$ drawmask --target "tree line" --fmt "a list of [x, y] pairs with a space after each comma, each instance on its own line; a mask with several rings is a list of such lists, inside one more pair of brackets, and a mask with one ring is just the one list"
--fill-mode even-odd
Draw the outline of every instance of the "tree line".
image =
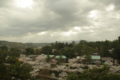
[[69, 58], [75, 58], [77, 56], [90, 55], [94, 53], [98, 53], [101, 57], [112, 57], [112, 58], [120, 60], [120, 37], [119, 35], [118, 39], [111, 41], [107, 40], [103, 41], [89, 41], [89, 42], [85, 40], [80, 40], [80, 42], [78, 44], [74, 41], [70, 42], [72, 43], [69, 43], [65, 42], [67, 43], [58, 42], [56, 41], [55, 43], [51, 43], [51, 46], [45, 46], [40, 49], [41, 50], [36, 50], [36, 54], [43, 54], [41, 53], [46, 54], [50, 53], [48, 54], [53, 55], [64, 55], [68, 57]]
[[[10, 80], [12, 76], [13, 77], [18, 78], [23, 80], [30, 79], [31, 77], [29, 72], [32, 71], [32, 67], [28, 64], [21, 64], [23, 63], [18, 60], [18, 59], [20, 55], [20, 54], [33, 55], [45, 54], [48, 55], [46, 54], [53, 55], [64, 55], [68, 57], [66, 58], [75, 58], [76, 56], [91, 55], [91, 54], [96, 52], [97, 53], [101, 56], [104, 57], [111, 57], [115, 59], [118, 59], [120, 62], [120, 37], [118, 37], [118, 39], [111, 41], [108, 40], [102, 41], [89, 42], [85, 40], [81, 40], [78, 44], [73, 41], [70, 43], [66, 43], [58, 42], [56, 41], [55, 43], [51, 43], [51, 46], [45, 46], [40, 49], [36, 49], [31, 47], [24, 48], [26, 49], [23, 51], [19, 49], [15, 48], [9, 48], [6, 46], [0, 46], [0, 76], [1, 80]], [[109, 51], [109, 49], [111, 49], [114, 48], [111, 54]], [[81, 76], [79, 77], [84, 76], [86, 75], [84, 75], [80, 75], [77, 77]], [[7, 60], [6, 57], [9, 56], [9, 57]], [[74, 75], [73, 73], [72, 75]], [[108, 76], [110, 76], [109, 74]], [[100, 79], [102, 79], [101, 77]]]

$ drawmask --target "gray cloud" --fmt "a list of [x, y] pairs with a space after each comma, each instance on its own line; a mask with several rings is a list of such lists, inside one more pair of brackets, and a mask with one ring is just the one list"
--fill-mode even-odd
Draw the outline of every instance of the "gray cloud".
[[0, 0], [0, 7], [8, 7], [6, 8], [10, 7], [13, 7], [13, 4], [14, 0]]
[[[46, 41], [50, 42], [58, 40], [60, 41], [71, 40], [78, 40], [82, 39], [91, 40], [101, 40], [108, 39], [112, 40], [118, 37], [120, 32], [119, 32], [120, 18], [119, 20], [120, 14], [119, 7], [120, 9], [119, 2], [120, 4], [119, 0], [72, 0], [34, 0], [34, 5], [31, 6], [32, 8], [27, 7], [25, 8], [15, 6], [15, 1], [13, 0], [1, 0], [0, 3], [0, 37], [3, 41], [3, 39], [12, 41], [27, 42], [48, 42]], [[108, 11], [105, 9], [111, 4], [112, 4], [116, 7], [112, 10]], [[74, 33], [74, 27], [76, 26], [82, 30], [80, 31], [75, 31]], [[45, 34], [37, 35], [42, 32], [46, 32]], [[68, 36], [63, 36], [66, 35]]]

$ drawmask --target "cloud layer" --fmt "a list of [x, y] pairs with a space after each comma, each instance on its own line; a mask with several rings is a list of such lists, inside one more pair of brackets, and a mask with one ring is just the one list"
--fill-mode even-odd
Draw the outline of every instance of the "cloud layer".
[[[18, 0], [1, 0], [0, 3], [0, 39], [3, 40], [21, 42], [47, 42], [62, 41], [75, 40], [79, 40], [83, 39], [91, 41], [102, 40], [109, 39], [107, 40], [112, 40], [116, 39], [119, 36], [120, 32], [120, 5], [119, 6], [120, 1], [118, 0]], [[32, 3], [29, 2], [31, 1]]]

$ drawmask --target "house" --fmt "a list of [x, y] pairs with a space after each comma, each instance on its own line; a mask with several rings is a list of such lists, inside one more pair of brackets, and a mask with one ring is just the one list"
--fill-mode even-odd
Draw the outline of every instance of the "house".
[[93, 63], [94, 65], [95, 61], [100, 61], [101, 57], [98, 55], [91, 55], [91, 63]]
[[109, 57], [101, 57], [102, 64], [103, 64], [107, 61], [109, 61], [113, 62], [113, 58]]
[[[56, 55], [49, 55], [50, 58], [52, 58]], [[48, 55], [44, 55], [47, 57], [48, 57]]]
[[61, 59], [59, 58], [66, 59], [67, 59], [67, 57], [63, 55], [62, 56], [58, 56], [58, 55], [54, 58], [57, 59]]
[[83, 56], [79, 56], [75, 57], [78, 59], [83, 60], [85, 59], [85, 55]]
[[98, 53], [93, 53], [93, 55], [98, 55]]
[[67, 57], [63, 55], [61, 56], [57, 55], [55, 58], [56, 60], [60, 60], [58, 59], [62, 58], [64, 62], [67, 62]]
[[99, 55], [91, 55], [91, 59], [95, 61], [96, 60], [100, 60], [101, 59]]
[[[66, 61], [67, 57], [63, 55], [62, 56], [56, 55], [50, 55], [48, 56], [52, 59], [50, 60], [55, 60], [53, 59], [57, 60], [61, 58]], [[49, 55], [44, 55], [47, 56]]]

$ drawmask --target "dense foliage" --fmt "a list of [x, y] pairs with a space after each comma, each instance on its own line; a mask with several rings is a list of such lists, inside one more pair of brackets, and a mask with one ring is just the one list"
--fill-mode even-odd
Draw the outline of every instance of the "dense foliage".
[[120, 80], [120, 75], [109, 73], [109, 67], [105, 65], [106, 66], [104, 66], [101, 68], [85, 69], [87, 70], [83, 71], [83, 73], [70, 73], [68, 77], [67, 76], [67, 80]]
[[30, 73], [29, 73], [32, 69], [31, 65], [27, 64], [23, 64], [23, 63], [19, 61], [17, 57], [19, 57], [19, 56], [21, 52], [20, 50], [14, 48], [14, 50], [12, 47], [12, 49], [8, 51], [9, 50], [5, 47], [2, 47], [1, 51], [0, 52], [0, 80], [11, 80], [12, 78], [26, 80], [26, 79], [30, 79], [31, 77]]
[[[112, 58], [120, 60], [120, 37], [118, 37], [118, 39], [111, 41], [107, 40], [103, 41], [98, 41], [92, 42], [94, 41], [89, 41], [89, 42], [85, 40], [81, 40], [79, 43], [75, 43], [75, 41], [73, 41], [70, 43], [63, 43], [59, 42], [55, 41], [57, 42], [50, 44], [52, 45], [48, 47], [52, 47], [50, 48], [55, 49], [57, 50], [52, 53], [49, 53], [55, 55], [60, 55], [62, 51], [62, 55], [64, 55], [68, 57], [69, 58], [73, 58], [77, 56], [77, 55], [81, 56], [86, 55], [90, 55], [94, 53], [98, 53], [101, 57], [112, 57]], [[110, 52], [111, 48], [112, 50], [114, 51]], [[44, 53], [44, 52], [45, 51], [41, 52]]]
[[[120, 63], [120, 37], [118, 37], [118, 39], [111, 41], [106, 40], [104, 41], [99, 41], [93, 42], [82, 40], [78, 43], [75, 43], [75, 41], [70, 42], [72, 43], [68, 43], [56, 42], [51, 44], [51, 46], [45, 46], [39, 49], [35, 49], [32, 47], [28, 47], [23, 50], [23, 51], [17, 48], [11, 48], [7, 46], [0, 46], [0, 80], [11, 80], [12, 76], [13, 77], [17, 79], [19, 79], [18, 78], [23, 80], [32, 78], [29, 72], [33, 69], [32, 68], [29, 64], [24, 64], [18, 60], [18, 56], [19, 57], [21, 53], [23, 53], [27, 55], [35, 54], [39, 55], [40, 54], [46, 54], [48, 58], [47, 59], [48, 63], [50, 61], [49, 56], [50, 55], [61, 55], [59, 56], [65, 55], [68, 59], [70, 58], [74, 58], [78, 56], [78, 55], [81, 56], [86, 55], [85, 59], [90, 60], [90, 55], [94, 53], [98, 53], [100, 56], [105, 57], [111, 57], [115, 59], [118, 59]], [[120, 76], [115, 74], [108, 73], [109, 67], [105, 66], [102, 68], [97, 68], [86, 70], [82, 73], [70, 73], [67, 79], [68, 80], [114, 80], [120, 80]], [[61, 56], [58, 62], [62, 62], [62, 57]], [[108, 51], [112, 49], [113, 50], [112, 52]], [[10, 57], [7, 57], [8, 56]]]

